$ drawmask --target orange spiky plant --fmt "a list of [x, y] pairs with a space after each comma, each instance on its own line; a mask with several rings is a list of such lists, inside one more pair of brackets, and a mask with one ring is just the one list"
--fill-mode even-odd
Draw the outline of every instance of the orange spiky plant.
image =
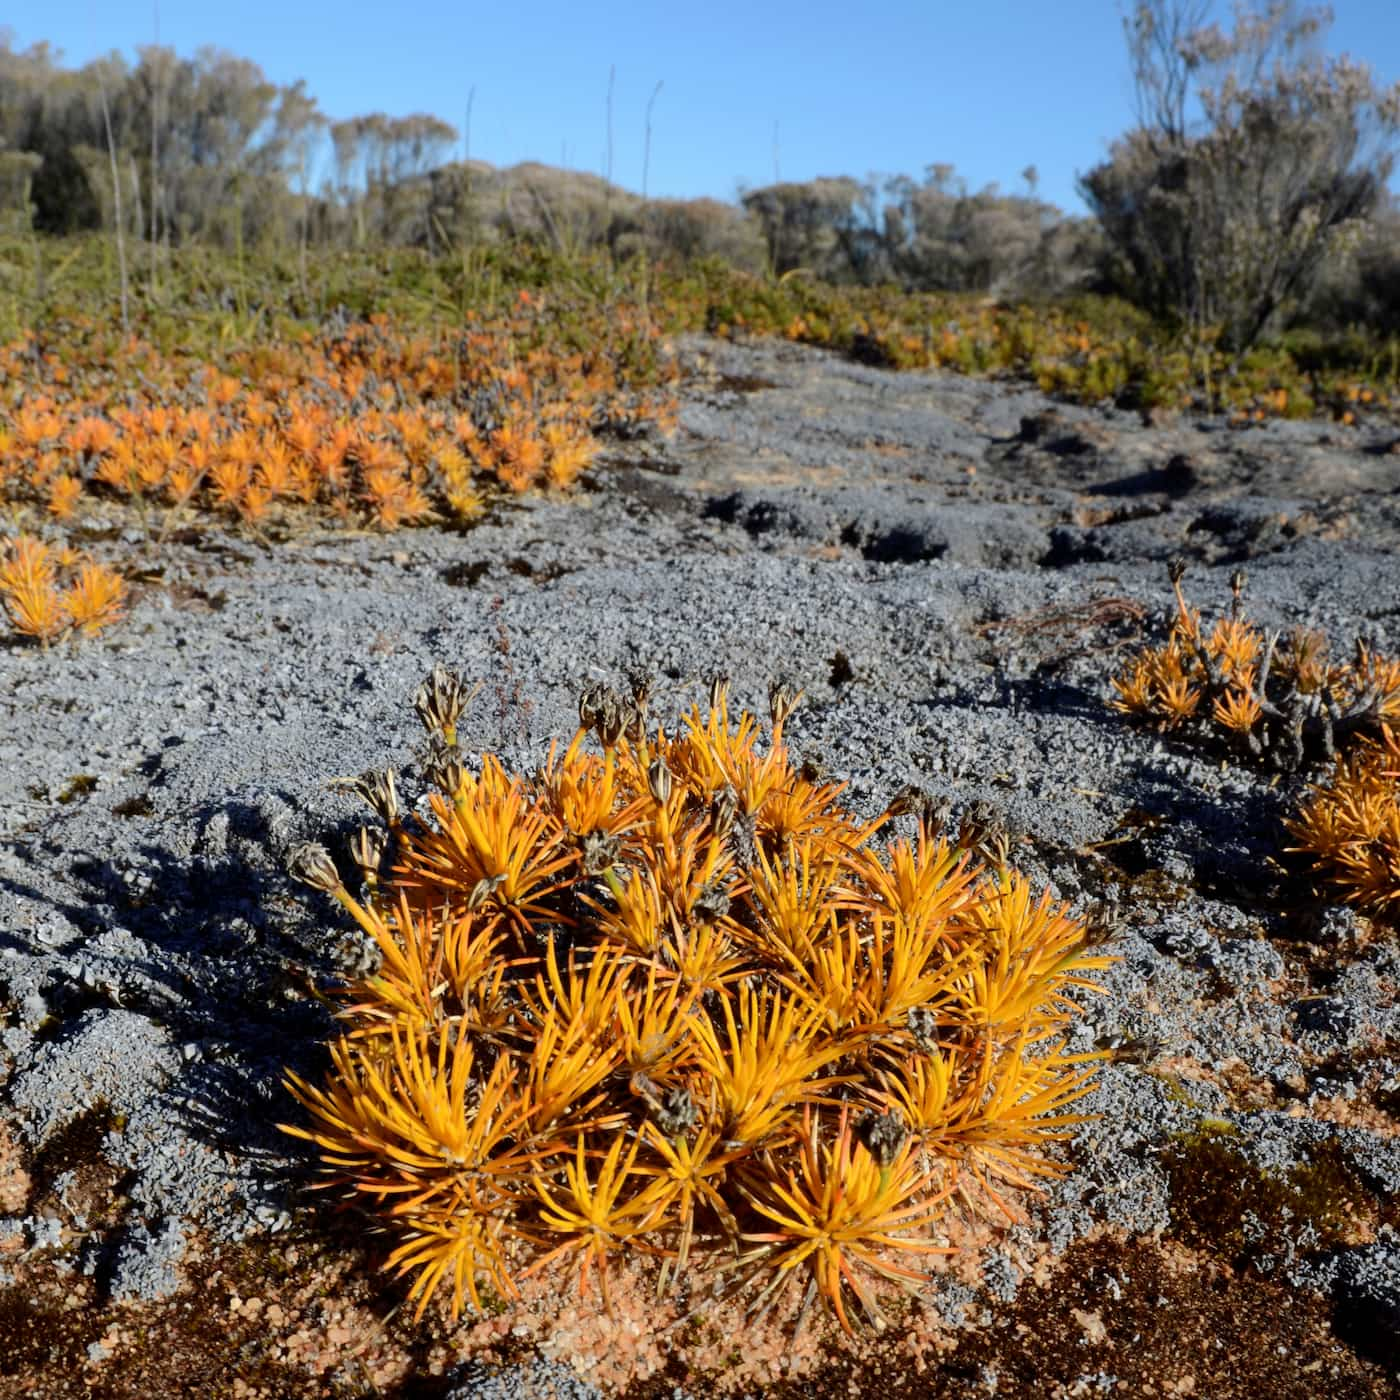
[[[580, 730], [532, 778], [509, 774], [492, 755], [470, 770], [458, 746], [458, 722], [471, 694], [457, 675], [437, 667], [414, 699], [429, 734], [432, 792], [420, 820], [401, 809], [392, 771], [341, 781], [374, 809], [388, 830], [351, 843], [367, 894], [352, 895], [324, 848], [297, 848], [292, 873], [338, 899], [366, 935], [379, 964], [339, 989], [341, 1031], [323, 1087], [290, 1073], [286, 1083], [308, 1118], [288, 1128], [318, 1149], [329, 1183], [372, 1205], [395, 1242], [388, 1266], [410, 1274], [419, 1312], [442, 1283], [454, 1318], [485, 1286], [514, 1297], [516, 1280], [574, 1260], [584, 1289], [628, 1264], [656, 1268], [658, 1289], [710, 1270], [734, 1269], [765, 1311], [805, 1278], [799, 1315], [820, 1295], [847, 1331], [857, 1315], [882, 1326], [879, 1291], [926, 1278], [901, 1259], [946, 1253], [937, 1224], [950, 1209], [1016, 1212], [997, 1190], [1026, 1190], [1067, 1167], [1057, 1150], [1103, 1056], [1067, 1053], [1067, 1031], [1109, 957], [1093, 946], [1086, 923], [1007, 867], [1004, 843], [979, 834], [992, 863], [940, 834], [927, 806], [903, 794], [877, 822], [859, 822], [838, 803], [841, 789], [795, 767], [781, 735], [800, 693], [774, 685], [768, 738], [753, 714], [731, 715], [724, 683], [673, 732], [649, 725], [647, 686], [638, 680], [629, 695], [591, 685], [580, 699]], [[917, 812], [915, 835], [875, 845], [884, 824]]]
[[1177, 610], [1165, 643], [1144, 649], [1111, 681], [1116, 694], [1112, 708], [1164, 730], [1223, 737], [1235, 752], [1264, 760], [1274, 767], [1296, 772], [1318, 756], [1328, 758], [1355, 734], [1376, 731], [1383, 722], [1400, 720], [1400, 659], [1380, 656], [1358, 640], [1354, 660], [1340, 664], [1329, 663], [1325, 636], [1299, 628], [1286, 638], [1278, 633], [1269, 635], [1243, 616], [1244, 571], [1233, 574], [1231, 611], [1208, 629], [1182, 593], [1184, 562], [1174, 559], [1169, 569]]
[[35, 537], [21, 535], [11, 543], [0, 569], [0, 595], [14, 630], [45, 645], [63, 634], [69, 623], [62, 607], [57, 581], [57, 570], [50, 548]]
[[79, 554], [55, 550], [35, 537], [22, 534], [9, 543], [0, 562], [0, 600], [15, 632], [47, 646], [75, 629], [90, 637], [121, 619], [125, 611], [126, 583], [119, 574]]
[[[602, 305], [587, 308], [589, 354], [573, 349], [582, 329], [575, 307], [562, 328], [544, 298], [526, 298], [463, 335], [457, 323], [418, 334], [382, 315], [317, 334], [255, 331], [247, 341], [218, 344], [218, 370], [193, 350], [162, 351], [134, 336], [119, 338], [102, 319], [63, 318], [62, 351], [39, 350], [31, 334], [0, 347], [0, 502], [63, 523], [100, 504], [137, 507], [146, 526], [154, 509], [221, 515], [260, 532], [293, 530], [314, 512], [384, 530], [446, 519], [467, 523], [479, 517], [493, 496], [541, 487], [567, 491], [587, 470], [600, 448], [597, 433], [623, 430], [608, 406], [625, 397], [633, 410], [626, 430], [645, 430], [668, 421], [668, 387], [680, 374], [674, 359], [660, 350], [654, 325], [641, 328]], [[38, 636], [49, 620], [22, 608]]]
[[1384, 726], [1378, 739], [1367, 739], [1348, 753], [1339, 756], [1327, 781], [1313, 787], [1296, 816], [1285, 823], [1296, 844], [1286, 849], [1308, 854], [1330, 883], [1348, 900], [1372, 915], [1393, 921], [1400, 918], [1400, 730]]
[[767, 1228], [745, 1232], [743, 1238], [760, 1245], [744, 1261], [775, 1271], [760, 1295], [760, 1305], [804, 1264], [810, 1269], [808, 1300], [817, 1291], [828, 1301], [845, 1332], [853, 1331], [842, 1299], [848, 1287], [871, 1322], [882, 1331], [888, 1324], [867, 1282], [870, 1276], [903, 1284], [928, 1282], [928, 1276], [893, 1261], [895, 1253], [950, 1254], [952, 1249], [909, 1232], [935, 1223], [955, 1185], [922, 1163], [898, 1115], [866, 1113], [857, 1139], [847, 1104], [839, 1109], [834, 1140], [823, 1149], [819, 1141], [819, 1121], [805, 1110], [793, 1165], [766, 1159], [738, 1179], [741, 1191]]

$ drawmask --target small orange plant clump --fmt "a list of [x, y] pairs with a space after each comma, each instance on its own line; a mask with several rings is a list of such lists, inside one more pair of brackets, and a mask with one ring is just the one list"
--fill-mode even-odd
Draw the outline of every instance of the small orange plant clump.
[[1307, 854], [1345, 898], [1376, 917], [1400, 922], [1400, 731], [1384, 725], [1379, 738], [1369, 738], [1349, 752], [1338, 757], [1328, 781], [1313, 787], [1296, 815], [1285, 823], [1296, 844], [1287, 849]]
[[1199, 610], [1189, 607], [1182, 590], [1185, 563], [1174, 559], [1169, 570], [1177, 607], [1165, 644], [1144, 649], [1111, 681], [1116, 694], [1112, 708], [1167, 731], [1224, 737], [1234, 751], [1295, 772], [1318, 756], [1329, 758], [1354, 735], [1377, 731], [1383, 722], [1400, 720], [1400, 658], [1383, 657], [1358, 640], [1353, 661], [1338, 664], [1329, 661], [1327, 639], [1321, 633], [1298, 629], [1285, 639], [1280, 633], [1267, 634], [1243, 614], [1244, 571], [1238, 569], [1231, 578], [1232, 600], [1229, 612], [1207, 629]]
[[491, 493], [572, 488], [599, 451], [598, 433], [648, 433], [670, 427], [673, 401], [666, 389], [680, 370], [653, 342], [655, 332], [610, 323], [599, 310], [597, 343], [585, 354], [561, 340], [537, 297], [465, 337], [457, 327], [419, 335], [381, 315], [319, 334], [232, 346], [221, 370], [188, 351], [161, 352], [137, 339], [118, 347], [103, 324], [72, 319], [62, 323], [63, 353], [36, 354], [32, 336], [0, 347], [0, 497], [64, 522], [100, 500], [226, 515], [248, 526], [295, 525], [310, 511], [388, 531], [447, 518], [466, 523], [480, 515]]
[[628, 694], [591, 684], [579, 699], [579, 730], [530, 777], [511, 773], [492, 755], [470, 766], [458, 745], [459, 721], [472, 693], [455, 673], [436, 667], [413, 704], [429, 735], [427, 804], [401, 805], [393, 770], [337, 780], [379, 816], [350, 843], [364, 890], [352, 892], [326, 848], [303, 844], [292, 853], [292, 874], [335, 898], [368, 939], [369, 965], [339, 990], [341, 1027], [323, 1084], [286, 1076], [306, 1118], [284, 1127], [317, 1149], [329, 1184], [378, 1214], [395, 1243], [386, 1266], [407, 1276], [419, 1316], [444, 1285], [453, 1317], [546, 1268], [576, 1265], [579, 1291], [608, 1291], [618, 1268], [655, 1270], [657, 1288], [698, 1298], [700, 1279], [732, 1275], [758, 1311], [823, 1299], [843, 1329], [887, 1325], [880, 1293], [927, 1283], [929, 1257], [947, 1253], [949, 1211], [1018, 1218], [1007, 1187], [1026, 1190], [1068, 1168], [1057, 1147], [1084, 1117], [1074, 1111], [1104, 1056], [1071, 1052], [1068, 1032], [1108, 963], [1093, 927], [1008, 866], [1005, 843], [949, 840], [929, 800], [904, 792], [873, 822], [844, 809], [841, 786], [791, 758], [782, 731], [801, 694], [787, 683], [772, 686], [768, 732], [750, 712], [731, 713], [724, 681], [673, 730], [650, 723], [647, 681], [635, 678]]
[[13, 631], [46, 646], [74, 630], [91, 637], [121, 619], [125, 612], [126, 584], [120, 575], [100, 564], [68, 550], [57, 550], [35, 537], [22, 534], [11, 540], [0, 558], [0, 600]]

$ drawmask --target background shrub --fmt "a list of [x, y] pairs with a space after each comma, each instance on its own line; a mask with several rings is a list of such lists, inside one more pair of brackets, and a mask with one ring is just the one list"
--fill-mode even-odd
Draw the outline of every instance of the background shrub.
[[[1142, 0], [1125, 22], [1143, 124], [1114, 144], [1110, 160], [1084, 175], [1080, 187], [1109, 241], [1109, 276], [1132, 300], [1195, 331], [1219, 325], [1226, 349], [1245, 350], [1260, 337], [1290, 300], [1306, 296], [1327, 257], [1358, 236], [1379, 202], [1394, 160], [1389, 150], [1400, 130], [1400, 86], [1380, 92], [1365, 68], [1346, 59], [1324, 60], [1308, 54], [1308, 46], [1331, 18], [1327, 11], [1298, 12], [1281, 2], [1262, 12], [1240, 10], [1232, 35], [1201, 23], [1208, 7], [1193, 0]], [[1204, 121], [1187, 122], [1198, 104]]]

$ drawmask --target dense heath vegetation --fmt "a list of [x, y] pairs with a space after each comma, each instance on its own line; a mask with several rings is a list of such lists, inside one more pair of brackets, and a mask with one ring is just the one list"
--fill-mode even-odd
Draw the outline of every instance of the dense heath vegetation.
[[210, 515], [273, 536], [314, 519], [384, 529], [429, 522], [469, 525], [499, 492], [569, 489], [607, 439], [664, 430], [674, 409], [677, 332], [785, 336], [887, 366], [1015, 377], [1069, 399], [1159, 411], [1227, 412], [1240, 425], [1272, 416], [1329, 417], [1345, 430], [1395, 415], [1400, 370], [1400, 212], [1386, 189], [1400, 117], [1400, 90], [1378, 91], [1363, 66], [1309, 56], [1326, 14], [1279, 5], [1239, 16], [1230, 35], [1205, 25], [1202, 5], [1149, 0], [1125, 22], [1140, 120], [1080, 182], [1092, 219], [1070, 218], [1036, 198], [1033, 166], [1023, 195], [968, 191], [948, 164], [931, 164], [923, 179], [823, 179], [747, 191], [739, 202], [644, 200], [591, 175], [447, 160], [457, 133], [435, 117], [374, 114], [331, 124], [301, 83], [278, 88], [252, 62], [208, 49], [188, 59], [156, 46], [68, 71], [45, 45], [0, 52], [0, 488], [18, 535], [0, 562], [0, 592], [13, 630], [46, 643], [74, 630], [93, 632], [122, 614], [122, 578], [74, 548], [113, 526], [112, 505], [131, 505], [148, 541]]

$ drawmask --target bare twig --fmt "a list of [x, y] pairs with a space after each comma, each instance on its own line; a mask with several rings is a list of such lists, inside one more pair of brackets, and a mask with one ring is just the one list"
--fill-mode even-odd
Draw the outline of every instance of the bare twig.
[[642, 187], [642, 194], [644, 201], [648, 196], [649, 158], [650, 154], [652, 123], [652, 113], [655, 102], [663, 86], [663, 81], [659, 80], [656, 85], [646, 105], [643, 172]]
[[99, 73], [98, 82], [109, 153], [111, 173], [113, 183], [114, 215], [119, 267], [121, 320], [124, 334], [129, 333], [128, 285], [122, 222], [122, 209], [118, 169], [105, 85]]

